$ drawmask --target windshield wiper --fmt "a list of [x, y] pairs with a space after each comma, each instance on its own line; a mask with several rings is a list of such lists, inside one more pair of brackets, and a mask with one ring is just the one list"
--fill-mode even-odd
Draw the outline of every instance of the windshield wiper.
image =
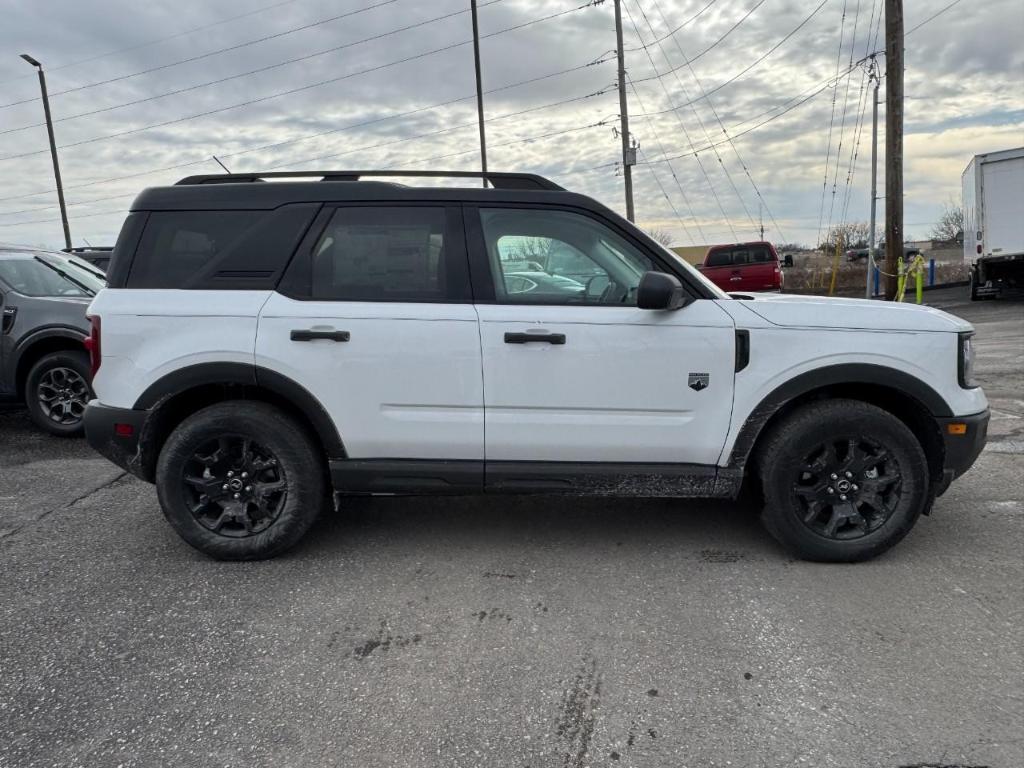
[[79, 287], [89, 296], [95, 296], [97, 293], [88, 286], [70, 275], [60, 268], [37, 255], [33, 257], [43, 265], [49, 268], [68, 281]]

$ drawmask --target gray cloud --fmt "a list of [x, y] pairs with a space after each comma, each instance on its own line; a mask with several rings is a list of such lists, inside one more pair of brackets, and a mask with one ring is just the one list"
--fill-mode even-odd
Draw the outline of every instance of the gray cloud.
[[[349, 47], [255, 74], [56, 124], [59, 145], [66, 145], [255, 100], [259, 102], [123, 136], [61, 149], [75, 241], [112, 242], [131, 198], [144, 186], [170, 183], [188, 173], [218, 170], [209, 155], [224, 156], [231, 169], [250, 170], [294, 164], [337, 167], [426, 166], [426, 159], [451, 170], [477, 167], [475, 105], [471, 97], [434, 110], [421, 108], [473, 95], [472, 49], [466, 45], [360, 75], [355, 72], [469, 40], [468, 12], [365, 43], [354, 42], [467, 8], [464, 0], [401, 1], [201, 60], [52, 97], [56, 119], [195, 86], [341, 45]], [[684, 61], [709, 47], [753, 7], [757, 0], [717, 0], [694, 22], [649, 50], [658, 72], [677, 71], [658, 80], [627, 19], [628, 73], [639, 85], [630, 99], [633, 132], [648, 159], [689, 154], [671, 162], [639, 166], [635, 173], [638, 217], [643, 225], [668, 227], [681, 245], [699, 239], [698, 226], [708, 240], [753, 237], [759, 201], [733, 146], [702, 149], [725, 138], [711, 107], [728, 129], [753, 127], [835, 74], [842, 2], [830, 0], [811, 21], [758, 67], [691, 108], [671, 109], [727, 81], [788, 34], [817, 3], [768, 0], [693, 65], [700, 86]], [[957, 6], [907, 38], [907, 218], [909, 232], [923, 235], [944, 201], [959, 196], [959, 173], [972, 154], [1024, 143], [1020, 81], [1024, 75], [1024, 14], [1017, 0]], [[190, 1], [142, 4], [120, 0], [53, 0], [43, 3], [1, 0], [0, 104], [38, 96], [36, 79], [16, 54], [27, 51], [45, 63], [52, 93], [197, 56], [371, 5], [374, 0], [299, 0], [190, 34], [177, 34], [272, 4], [271, 0], [218, 4]], [[848, 195], [850, 218], [866, 218], [869, 134], [865, 125], [850, 190], [845, 188], [861, 105], [868, 106], [866, 83], [857, 69], [847, 81], [734, 141], [782, 234], [767, 220], [770, 238], [814, 242], [823, 195], [826, 218], [836, 177], [836, 220]], [[617, 104], [614, 61], [487, 95], [492, 168], [536, 170], [622, 210], [621, 179], [615, 176]], [[480, 10], [484, 87], [489, 90], [585, 64], [608, 54], [615, 45], [610, 2], [501, 34], [492, 34], [581, 4], [582, 0], [502, 0]], [[60, 245], [49, 157], [45, 152], [1, 163], [0, 240]], [[641, 8], [660, 37], [706, 5], [707, 0], [627, 0], [644, 42], [654, 39]], [[854, 61], [871, 52], [867, 22], [882, 0], [848, 0], [840, 72], [848, 66], [855, 23]], [[0, 157], [46, 150], [45, 129], [37, 127], [0, 135]], [[0, 110], [0, 131], [41, 122], [41, 105], [35, 101]], [[908, 7], [908, 30], [943, 7], [947, 0], [931, 0]], [[73, 66], [59, 65], [134, 46], [138, 47]], [[334, 81], [275, 98], [264, 97], [327, 80]], [[185, 164], [182, 168], [137, 175], [150, 170]], [[833, 137], [827, 140], [836, 95]], [[841, 140], [842, 156], [836, 174], [835, 155]], [[707, 176], [691, 154], [697, 148]], [[139, 45], [172, 34], [172, 40]]]

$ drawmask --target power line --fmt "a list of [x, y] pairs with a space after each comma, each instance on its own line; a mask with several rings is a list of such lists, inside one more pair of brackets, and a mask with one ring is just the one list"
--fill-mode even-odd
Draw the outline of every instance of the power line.
[[[645, 53], [670, 105], [673, 103], [671, 96], [658, 70], [648, 46], [645, 43], [628, 7], [624, 5], [626, 11], [641, 47]], [[712, 195], [724, 219], [733, 233], [734, 238], [737, 238], [736, 232], [728, 215], [698, 153], [692, 152], [693, 156], [696, 161]], [[693, 151], [694, 143], [678, 112], [672, 111], [678, 123], [689, 146]], [[637, 92], [636, 84], [631, 79], [632, 91]], [[732, 184], [733, 189], [739, 197], [739, 194], [734, 184]], [[741, 197], [741, 202], [745, 206]]]
[[[260, 43], [286, 36], [291, 34], [345, 18], [357, 15], [383, 6], [392, 4], [399, 0], [380, 0], [373, 4], [317, 21], [252, 40], [172, 62], [112, 78], [82, 85], [52, 93], [51, 97], [59, 96], [80, 91], [99, 86], [121, 81], [142, 75], [205, 59], [219, 54], [236, 50]], [[36, 97], [0, 105], [0, 109], [40, 100]]]
[[[256, 147], [218, 154], [221, 158], [229, 158], [280, 147], [332, 134], [346, 131], [437, 109], [475, 98], [475, 93], [464, 96], [398, 113], [391, 114], [351, 124]], [[579, 71], [614, 60], [614, 56], [608, 56], [606, 51], [596, 58], [583, 64], [569, 68], [496, 87], [485, 91], [485, 95], [493, 94]], [[96, 180], [65, 186], [65, 189], [78, 189], [131, 179], [156, 173], [201, 165], [209, 162], [208, 156], [201, 159], [175, 164], [111, 178]], [[0, 198], [0, 202], [51, 193], [54, 188]]]
[[818, 234], [818, 242], [821, 243], [821, 226], [824, 219], [824, 208], [827, 189], [827, 179], [830, 165], [832, 138], [838, 91], [838, 76], [840, 67], [847, 9], [847, 0], [844, 0], [841, 13], [840, 30], [835, 69], [836, 75], [836, 88], [833, 92], [825, 161], [825, 168], [823, 176], [823, 183], [819, 211]]
[[[731, 84], [758, 65], [785, 43], [813, 18], [829, 0], [821, 0], [818, 6], [801, 22], [775, 45], [749, 65], [735, 75], [706, 92], [701, 97], [675, 107], [680, 109], [707, 98]], [[667, 109], [649, 114], [653, 115], [663, 114], [673, 110]], [[689, 59], [691, 65], [694, 59]]]
[[[653, 166], [652, 165], [649, 169], [665, 200], [671, 209], [676, 219], [689, 239], [692, 245], [697, 245], [697, 241], [693, 238], [692, 234], [683, 221], [681, 215], [669, 196], [666, 190]], [[647, 157], [639, 147], [638, 150], [641, 158]]]
[[[478, 122], [474, 121], [375, 144], [353, 147], [342, 152], [297, 160], [282, 164], [269, 166], [263, 169], [269, 171], [288, 166], [292, 167], [342, 156], [356, 152], [394, 145], [477, 126]], [[487, 118], [486, 122], [490, 123], [586, 100], [606, 93], [613, 89], [613, 85], [602, 90], [582, 95]], [[73, 202], [68, 206], [89, 205], [97, 202], [137, 196], [137, 192], [107, 196], [84, 201]], [[49, 210], [56, 206], [47, 205], [14, 211], [0, 212], [0, 216], [5, 216]], [[226, 154], [222, 157], [231, 157]]]
[[[757, 118], [749, 118], [733, 126], [729, 130], [732, 134], [732, 138], [736, 139], [748, 134], [772, 122], [807, 103], [838, 81], [834, 78], [830, 78], [807, 95], [794, 97], [789, 100], [800, 99], [777, 114], [762, 121], [742, 131], [736, 132], [736, 128]], [[664, 162], [689, 156], [689, 154], [661, 158], [647, 162], [651, 163], [658, 162]], [[724, 140], [713, 143], [718, 147], [728, 142]], [[710, 145], [696, 149], [698, 152], [710, 149]], [[760, 114], [764, 114], [780, 107], [776, 106]], [[840, 74], [840, 79], [848, 75], [849, 71]]]
[[[652, 41], [650, 44], [660, 43], [673, 36], [699, 17], [718, 0], [711, 0], [694, 14], [685, 21], [673, 28], [663, 36]], [[627, 49], [633, 52], [640, 49]]]
[[962, 0], [954, 0], [952, 2], [934, 14], [918, 24], [905, 33], [904, 37], [908, 36], [913, 33], [939, 16], [943, 14], [958, 4]]
[[[295, 3], [298, 0], [285, 0], [237, 15], [161, 38], [154, 39], [137, 44], [55, 66], [49, 66], [47, 71], [51, 72], [86, 63], [110, 56], [135, 50], [164, 42], [255, 15], [263, 12]], [[0, 85], [32, 77], [32, 74], [26, 74], [0, 81]]]
[[[255, 74], [261, 73], [366, 43], [375, 41], [467, 13], [469, 9], [463, 9], [358, 40], [243, 72], [193, 85], [176, 89], [134, 100], [62, 117], [53, 122], [63, 122], [107, 112], [122, 108], [152, 101], [169, 96], [173, 96], [226, 82]], [[45, 125], [45, 123], [36, 123], [0, 131], [0, 135], [21, 131]], [[491, 0], [478, 6], [482, 8], [503, 0]]]
[[[478, 126], [478, 119], [468, 122], [423, 133], [366, 146], [350, 148], [340, 152], [296, 160], [268, 167], [264, 170], [274, 170], [289, 166], [293, 167], [343, 156], [355, 152], [394, 145], [464, 129]], [[485, 122], [489, 124], [498, 121], [582, 101], [602, 95], [610, 91], [614, 88], [610, 86], [602, 90], [575, 97], [564, 99], [554, 102], [487, 118]]]
[[[882, 18], [881, 9], [878, 9], [878, 0], [872, 0], [872, 7], [867, 28], [867, 33], [865, 43], [865, 57], [869, 57], [867, 66], [862, 69], [860, 91], [858, 106], [859, 117], [855, 132], [854, 146], [852, 147], [845, 188], [841, 221], [848, 222], [849, 208], [852, 197], [853, 183], [855, 176], [860, 144], [862, 139], [867, 109], [869, 102], [873, 97], [869, 87], [871, 78], [877, 75], [877, 67], [874, 55], [870, 53], [874, 49], [881, 26]], [[876, 9], [878, 13], [876, 22]]]
[[[691, 63], [697, 61], [720, 44], [766, 1], [760, 0], [749, 10], [718, 39], [691, 59]], [[639, 83], [654, 79], [654, 76], [637, 80], [634, 82]], [[668, 73], [661, 73], [663, 75]]]
[[[752, 227], [757, 228], [745, 201], [738, 189], [728, 168], [724, 163], [717, 149], [713, 149], [714, 154], [732, 189], [748, 218]], [[624, 5], [632, 26], [653, 67], [654, 63], [649, 50], [649, 46], [644, 45], [643, 39], [628, 7]], [[691, 106], [691, 110], [698, 123], [706, 141], [711, 141], [711, 137], [695, 106]], [[652, 35], [656, 37], [656, 33], [646, 13], [637, 0], [636, 5]], [[689, 94], [677, 71], [671, 70], [677, 83], [682, 90], [684, 97], [689, 100]], [[666, 62], [671, 69], [672, 63], [661, 42], [656, 43]], [[674, 102], [662, 78], [658, 78], [670, 105]], [[690, 140], [678, 111], [674, 113], [688, 140]], [[733, 228], [730, 221], [729, 226]]]
[[[730, 146], [747, 177], [759, 200], [767, 212], [772, 223], [781, 240], [786, 240], [772, 212], [753, 177], [751, 170], [743, 159], [736, 144], [732, 141], [718, 112], [712, 100], [708, 97], [701, 80], [683, 50], [674, 32], [669, 35], [673, 41], [677, 49], [686, 62], [691, 75], [696, 83], [723, 133], [729, 141]], [[668, 19], [658, 0], [653, 0], [654, 6], [664, 23], [668, 26]]]
[[[831, 229], [834, 214], [835, 202], [839, 169], [842, 161], [842, 149], [845, 136], [845, 123], [848, 112], [850, 87], [852, 78], [847, 78], [840, 124], [838, 144], [836, 150], [836, 163], [834, 172], [828, 224], [828, 228]], [[854, 16], [854, 24], [851, 39], [848, 67], [852, 67], [859, 23], [859, 14], [860, 0], [856, 0]], [[862, 72], [861, 90], [863, 93], [863, 74]]]
[[[489, 149], [499, 148], [564, 135], [571, 133], [609, 125], [609, 120], [602, 120], [587, 125], [577, 126], [522, 138], [498, 144], [488, 144]], [[383, 167], [379, 170], [385, 170], [399, 167], [401, 165], [416, 164], [435, 161], [477, 152], [479, 151], [476, 146], [469, 149], [437, 156], [408, 161]]]
[[[494, 148], [503, 147], [550, 138], [597, 127], [607, 126], [609, 123], [606, 119], [594, 123], [562, 129], [493, 145]], [[424, 163], [477, 152], [477, 147], [466, 150], [417, 160], [405, 161], [396, 165], [385, 166], [380, 170], [385, 170], [403, 165]], [[73, 219], [79, 219], [126, 213], [125, 209], [121, 208], [69, 217]], [[1, 228], [22, 226], [40, 223], [52, 223], [52, 218], [28, 221], [0, 223]]]
[[[687, 208], [701, 239], [704, 240], [705, 236], [699, 221], [696, 216], [694, 209], [670, 161], [666, 161], [674, 181]], [[644, 117], [655, 139], [662, 154], [667, 157], [667, 151], [650, 117]], [[643, 103], [638, 90], [632, 80], [627, 73], [627, 79], [633, 93], [641, 109], [644, 110]]]
[[[418, 54], [353, 72], [340, 76], [237, 103], [174, 119], [61, 145], [60, 149], [70, 148], [140, 133], [151, 129], [170, 126], [207, 116], [220, 113], [323, 86], [347, 79], [423, 58], [470, 44], [473, 40], [465, 40]], [[591, 0], [581, 5], [480, 36], [481, 39], [489, 38], [573, 13], [592, 6], [602, 0]], [[44, 149], [0, 157], [1, 162], [43, 154], [49, 150]]]

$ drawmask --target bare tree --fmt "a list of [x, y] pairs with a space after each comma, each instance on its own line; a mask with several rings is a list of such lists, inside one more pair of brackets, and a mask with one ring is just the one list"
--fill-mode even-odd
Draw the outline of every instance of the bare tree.
[[799, 243], [776, 243], [775, 246], [777, 252], [781, 254], [785, 251], [790, 252], [800, 252], [810, 250], [806, 245]]
[[826, 235], [825, 239], [818, 247], [831, 254], [836, 248], [838, 243], [839, 250], [867, 247], [870, 234], [870, 225], [866, 222], [850, 222], [837, 225], [831, 228]]
[[962, 207], [950, 202], [943, 206], [943, 211], [938, 221], [931, 230], [931, 237], [936, 240], [951, 242], [955, 241], [962, 242], [964, 227], [964, 215]]
[[673, 235], [668, 230], [661, 228], [653, 228], [646, 230], [646, 234], [654, 240], [666, 248], [670, 247], [674, 239]]

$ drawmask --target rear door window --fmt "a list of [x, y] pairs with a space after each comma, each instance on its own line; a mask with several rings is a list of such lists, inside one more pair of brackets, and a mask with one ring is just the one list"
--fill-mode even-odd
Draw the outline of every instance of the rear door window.
[[470, 299], [468, 269], [458, 209], [441, 206], [398, 205], [376, 206], [341, 206], [335, 210], [309, 255], [297, 260], [286, 279], [287, 293], [296, 297], [322, 301], [407, 302], [443, 302]]

